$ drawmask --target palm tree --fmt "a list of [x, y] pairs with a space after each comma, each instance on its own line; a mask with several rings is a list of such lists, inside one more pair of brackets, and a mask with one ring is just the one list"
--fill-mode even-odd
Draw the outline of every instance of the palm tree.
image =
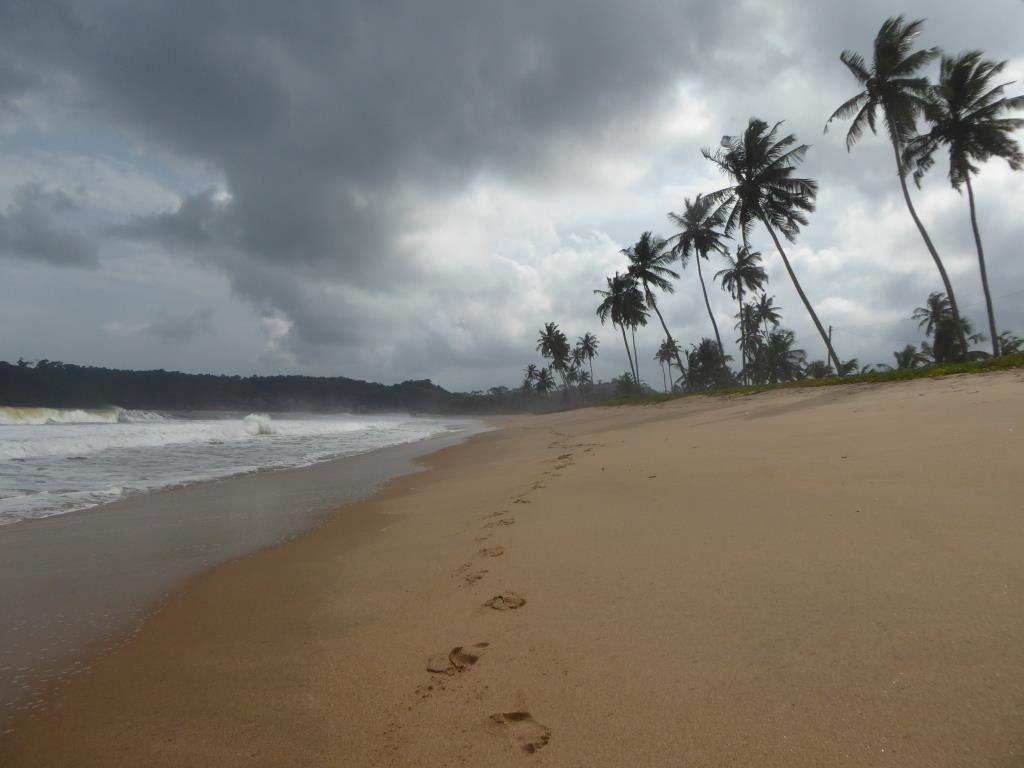
[[635, 245], [621, 251], [630, 261], [628, 272], [643, 288], [647, 306], [656, 313], [662, 326], [671, 349], [677, 350], [677, 363], [682, 370], [683, 365], [678, 346], [675, 342], [658, 307], [652, 286], [667, 293], [675, 292], [669, 278], [678, 279], [680, 275], [668, 267], [674, 257], [667, 249], [667, 241], [654, 235], [649, 231], [645, 231]]
[[752, 117], [743, 135], [738, 137], [726, 136], [722, 138], [721, 149], [713, 152], [709, 149], [702, 150], [703, 156], [716, 164], [732, 181], [733, 185], [706, 196], [726, 215], [724, 231], [727, 235], [739, 229], [745, 242], [754, 221], [760, 221], [769, 233], [800, 297], [827, 347], [830, 356], [837, 367], [839, 363], [831, 342], [800, 284], [775, 231], [777, 227], [790, 242], [794, 242], [801, 226], [807, 224], [806, 212], [814, 211], [817, 185], [814, 180], [793, 177], [793, 173], [806, 154], [808, 145], [796, 145], [796, 137], [790, 134], [776, 140], [780, 122], [769, 128], [768, 123]]
[[803, 349], [794, 349], [795, 337], [793, 331], [783, 328], [768, 334], [763, 345], [760, 349], [756, 363], [759, 369], [759, 377], [761, 381], [768, 383], [775, 383], [799, 379], [803, 373], [803, 366], [806, 355]]
[[782, 308], [774, 305], [774, 297], [770, 297], [766, 293], [762, 293], [759, 298], [755, 306], [755, 313], [759, 322], [763, 325], [766, 338], [769, 333], [769, 322], [773, 327], [777, 327], [781, 321], [781, 312]]
[[576, 348], [580, 353], [582, 358], [588, 361], [590, 369], [590, 380], [593, 381], [592, 359], [598, 355], [597, 349], [599, 344], [598, 339], [592, 334], [588, 332], [578, 338]]
[[680, 260], [681, 267], [685, 269], [691, 257], [695, 258], [706, 307], [711, 321], [721, 358], [726, 359], [718, 327], [711, 309], [700, 263], [701, 259], [707, 260], [711, 251], [725, 253], [721, 229], [724, 222], [724, 213], [703, 195], [697, 195], [692, 202], [688, 198], [684, 199], [683, 214], [669, 212], [668, 217], [671, 222], [680, 228], [679, 232], [668, 240], [675, 241], [673, 252]]
[[925, 306], [914, 308], [911, 318], [919, 321], [919, 327], [924, 328], [925, 332], [928, 337], [933, 335], [938, 324], [946, 317], [952, 314], [950, 303], [946, 295], [940, 292], [931, 292], [928, 297]]
[[537, 376], [535, 386], [537, 391], [542, 394], [546, 394], [556, 387], [556, 384], [549, 368], [541, 368]]
[[752, 291], [760, 289], [767, 280], [767, 272], [760, 266], [761, 252], [753, 251], [746, 245], [737, 246], [735, 258], [725, 253], [729, 267], [716, 273], [715, 278], [721, 281], [722, 285], [739, 304], [739, 326], [741, 333], [741, 375], [745, 380], [748, 357], [746, 326], [744, 315], [743, 293], [745, 289]]
[[932, 127], [928, 133], [910, 140], [906, 146], [905, 159], [916, 166], [914, 177], [919, 186], [922, 176], [934, 165], [934, 154], [941, 147], [947, 148], [949, 155], [949, 181], [957, 192], [966, 184], [971, 223], [976, 246], [994, 356], [1000, 355], [999, 339], [976, 212], [975, 200], [971, 177], [978, 172], [978, 165], [994, 157], [1003, 158], [1014, 171], [1024, 169], [1024, 154], [1013, 136], [1013, 132], [1024, 125], [1024, 120], [1005, 117], [1006, 112], [1024, 107], [1024, 97], [1003, 98], [1005, 84], [993, 85], [993, 79], [1005, 69], [1006, 61], [997, 63], [984, 60], [980, 51], [970, 51], [953, 57], [942, 56], [939, 84], [931, 89], [931, 97], [924, 107], [924, 117]]
[[[875, 134], [879, 111], [883, 119], [894, 151], [900, 185], [907, 208], [940, 274], [955, 317], [960, 317], [952, 286], [944, 265], [912, 202], [906, 181], [907, 168], [903, 158], [904, 148], [916, 133], [916, 119], [927, 102], [931, 89], [926, 77], [914, 77], [916, 73], [939, 55], [936, 48], [913, 51], [913, 45], [923, 26], [924, 20], [906, 22], [903, 16], [886, 19], [874, 40], [873, 59], [871, 69], [860, 54], [847, 50], [842, 52], [840, 59], [863, 89], [836, 109], [826, 124], [826, 131], [833, 120], [853, 118], [845, 140], [849, 151], [868, 127]], [[966, 341], [961, 338], [962, 345], [966, 350]]]
[[720, 353], [720, 348], [713, 339], [703, 338], [699, 345], [692, 345], [687, 355], [688, 361], [688, 368], [686, 376], [687, 387], [693, 391], [700, 391], [727, 386], [732, 383], [727, 361], [731, 359], [728, 355], [723, 359]]
[[[666, 339], [661, 345], [654, 358], [662, 365], [663, 379], [666, 392], [670, 392], [665, 375], [665, 367], [667, 366], [669, 374], [669, 378], [673, 378], [671, 372], [672, 363], [673, 359], [679, 362], [681, 354], [679, 347], [679, 343], [673, 340]], [[680, 365], [681, 374], [685, 376], [685, 369]]]
[[524, 371], [523, 389], [530, 389], [537, 378], [539, 371], [536, 365], [530, 363]]
[[610, 318], [613, 326], [617, 325], [620, 329], [629, 360], [631, 371], [634, 381], [639, 381], [637, 371], [625, 332], [627, 326], [632, 328], [639, 324], [641, 319], [646, 323], [647, 312], [643, 296], [631, 276], [616, 273], [614, 277], [606, 278], [607, 290], [595, 290], [594, 293], [604, 298], [595, 311], [602, 323]]
[[548, 322], [540, 332], [536, 348], [544, 358], [552, 361], [552, 368], [557, 371], [562, 379], [564, 388], [568, 390], [568, 383], [565, 376], [565, 371], [569, 362], [570, 349], [568, 341], [565, 335], [558, 327], [556, 323]]
[[999, 334], [1000, 344], [1000, 348], [1003, 355], [1014, 354], [1021, 352], [1024, 347], [1024, 340], [1014, 335], [1008, 331], [1004, 331]]
[[893, 354], [897, 364], [896, 368], [900, 370], [917, 368], [927, 364], [928, 360], [925, 355], [912, 345], [908, 344], [901, 350], [895, 351]]
[[817, 360], [807, 363], [804, 369], [804, 375], [812, 379], [820, 379], [832, 376], [834, 373], [833, 369], [828, 362], [820, 360]]

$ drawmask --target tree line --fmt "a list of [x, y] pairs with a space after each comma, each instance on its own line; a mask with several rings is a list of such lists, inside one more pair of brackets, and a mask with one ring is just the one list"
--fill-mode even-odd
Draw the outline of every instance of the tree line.
[[[646, 230], [635, 244], [622, 250], [629, 263], [598, 291], [597, 318], [619, 330], [630, 367], [628, 377], [635, 387], [641, 384], [635, 332], [655, 316], [664, 336], [655, 358], [663, 368], [663, 385], [693, 391], [743, 384], [759, 384], [893, 368], [888, 363], [861, 367], [856, 359], [842, 360], [789, 260], [783, 242], [795, 243], [816, 207], [817, 181], [797, 175], [809, 148], [792, 134], [780, 134], [780, 126], [752, 116], [742, 134], [724, 136], [717, 149], [703, 148], [700, 153], [727, 177], [726, 187], [685, 200], [680, 210], [667, 215], [676, 232], [666, 240]], [[911, 313], [928, 336], [926, 341], [894, 352], [895, 367], [904, 368], [1019, 352], [1023, 342], [1008, 331], [998, 331], [971, 179], [989, 159], [1002, 159], [1014, 170], [1024, 169], [1024, 154], [1013, 135], [1024, 123], [1010, 114], [1024, 107], [1024, 96], [1008, 97], [998, 79], [1007, 62], [989, 62], [979, 50], [950, 55], [937, 48], [915, 49], [924, 21], [888, 18], [876, 34], [870, 60], [855, 52], [845, 51], [839, 57], [861, 89], [836, 109], [825, 124], [826, 132], [836, 120], [850, 120], [845, 139], [850, 151], [867, 130], [877, 134], [880, 123], [891, 145], [903, 200], [944, 287]], [[966, 188], [969, 216], [986, 308], [991, 352], [971, 347], [986, 340], [960, 311], [953, 284], [938, 251], [914, 205], [907, 179], [911, 177], [918, 188], [942, 151], [948, 156], [948, 180], [956, 192]], [[769, 278], [750, 240], [757, 226], [767, 235], [826, 350], [826, 360], [808, 360], [806, 352], [796, 347], [795, 333], [781, 326], [781, 309], [765, 289]], [[695, 265], [713, 335], [684, 350], [667, 325], [658, 304], [658, 293], [673, 293], [681, 271]], [[551, 341], [561, 333], [554, 323], [546, 323], [538, 349], [552, 363], [549, 368], [528, 367], [523, 387], [550, 392], [557, 372], [564, 390], [586, 388], [586, 381], [575, 376], [568, 342]], [[726, 266], [713, 276], [736, 303], [737, 370], [732, 369], [708, 295], [703, 265], [714, 254], [725, 258]], [[921, 71], [938, 59], [938, 79], [934, 83]]]

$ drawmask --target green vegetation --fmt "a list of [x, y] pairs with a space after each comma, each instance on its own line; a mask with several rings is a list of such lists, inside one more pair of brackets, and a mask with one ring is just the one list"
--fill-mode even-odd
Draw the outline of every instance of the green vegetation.
[[853, 375], [783, 382], [772, 384], [724, 388], [701, 393], [647, 394], [636, 394], [617, 397], [604, 401], [601, 405], [613, 406], [624, 405], [650, 405], [699, 394], [706, 394], [710, 396], [749, 395], [775, 390], [823, 387], [848, 384], [897, 382], [918, 379], [937, 378], [960, 374], [976, 374], [1024, 368], [1024, 352], [995, 358], [989, 358], [973, 361], [929, 366], [925, 368], [910, 368], [869, 372]]

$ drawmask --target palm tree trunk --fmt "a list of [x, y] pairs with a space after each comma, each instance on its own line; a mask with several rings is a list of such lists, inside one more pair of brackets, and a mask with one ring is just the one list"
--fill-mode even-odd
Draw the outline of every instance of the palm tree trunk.
[[989, 288], [984, 253], [977, 221], [974, 195], [969, 172], [966, 179], [972, 227], [977, 249], [981, 277], [986, 304], [993, 351], [993, 355], [997, 357], [1000, 355], [999, 342], [992, 301]]
[[679, 350], [675, 343], [673, 338], [667, 327], [662, 315], [652, 294], [648, 291], [648, 303], [655, 311], [661, 323], [669, 344], [673, 350], [678, 365], [682, 371], [682, 362]]
[[627, 337], [626, 337], [624, 325], [619, 325], [621, 331], [623, 339], [630, 365], [630, 371], [633, 376], [635, 382], [636, 373], [633, 362], [632, 354], [631, 354], [629, 345]]
[[592, 356], [587, 358], [588, 360], [591, 377], [590, 383], [592, 388], [595, 384], [593, 373]]
[[698, 252], [696, 255], [696, 259], [699, 277], [707, 310], [712, 324], [720, 354], [722, 366], [725, 366], [725, 359], [724, 350], [720, 336], [719, 330], [711, 309], [705, 283], [702, 275], [701, 260], [703, 254]]
[[738, 283], [737, 285], [739, 309], [739, 315], [738, 315], [741, 333], [740, 349], [741, 353], [741, 381], [750, 384], [747, 380], [747, 370], [746, 331], [743, 313], [742, 285]]
[[965, 355], [968, 348], [965, 335], [952, 285], [941, 259], [920, 219], [912, 202], [906, 182], [904, 165], [902, 161], [902, 150], [896, 138], [892, 137], [892, 143], [894, 150], [899, 179], [904, 199], [909, 212], [923, 239], [928, 250], [934, 261], [944, 285], [946, 294], [949, 299], [961, 346]]
[[840, 370], [840, 363], [830, 340], [804, 292], [791, 266], [787, 256], [776, 234], [766, 219], [760, 219], [769, 233], [783, 261], [787, 271], [804, 305], [812, 319], [827, 348], [831, 360], [837, 374]]
[[636, 382], [638, 386], [640, 385], [639, 360], [635, 336], [635, 331], [636, 325], [631, 326], [631, 333], [633, 344], [633, 358], [635, 362], [636, 372]]
[[661, 368], [663, 375], [663, 385], [666, 393], [669, 393], [667, 379], [665, 372], [665, 366], [664, 361], [660, 361]]

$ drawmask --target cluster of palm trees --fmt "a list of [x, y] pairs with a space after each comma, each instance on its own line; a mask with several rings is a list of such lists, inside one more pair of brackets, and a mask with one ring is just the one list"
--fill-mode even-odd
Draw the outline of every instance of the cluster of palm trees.
[[[596, 315], [620, 330], [633, 381], [641, 382], [634, 333], [656, 315], [665, 337], [654, 359], [661, 364], [666, 386], [673, 366], [672, 382], [695, 391], [735, 383], [779, 382], [810, 375], [845, 374], [859, 370], [857, 360], [841, 362], [783, 247], [783, 240], [794, 243], [815, 207], [817, 182], [797, 175], [808, 148], [791, 134], [780, 135], [780, 126], [752, 117], [742, 135], [722, 137], [719, 149], [703, 149], [701, 154], [724, 174], [729, 184], [716, 191], [684, 200], [681, 211], [667, 214], [677, 231], [667, 240], [645, 231], [634, 245], [622, 250], [629, 266], [606, 280], [606, 287], [595, 291], [601, 298]], [[851, 119], [845, 143], [850, 150], [868, 128], [874, 133], [881, 120], [892, 146], [904, 201], [944, 284], [945, 293], [929, 297], [928, 317], [923, 326], [932, 340], [908, 357], [907, 349], [896, 353], [897, 364], [960, 360], [979, 355], [968, 343], [983, 340], [960, 313], [948, 273], [913, 204], [906, 178], [912, 174], [917, 185], [933, 166], [939, 149], [949, 152], [949, 180], [956, 191], [966, 186], [994, 356], [1019, 349], [1011, 335], [997, 332], [971, 180], [982, 162], [1001, 157], [1015, 170], [1024, 169], [1024, 155], [1012, 135], [1024, 122], [1006, 114], [1024, 107], [1024, 97], [1004, 97], [1005, 84], [994, 84], [1005, 64], [987, 61], [976, 50], [950, 57], [935, 48], [913, 49], [924, 22], [895, 17], [885, 21], [875, 39], [870, 66], [862, 55], [844, 50], [840, 58], [863, 89], [839, 107], [828, 120]], [[779, 310], [763, 289], [768, 280], [759, 254], [749, 243], [755, 227], [762, 228], [774, 246], [798, 295], [821, 338], [829, 360], [807, 362], [805, 353], [795, 347], [794, 333], [779, 326]], [[662, 317], [656, 292], [671, 293], [680, 274], [672, 269], [678, 260], [680, 270], [695, 262], [713, 334], [684, 352]], [[714, 276], [737, 303], [739, 372], [731, 372], [709, 299], [702, 264], [714, 253], [725, 257], [728, 265]], [[931, 83], [920, 71], [937, 58], [941, 59], [938, 83]], [[732, 253], [727, 240], [739, 240]], [[917, 133], [922, 118], [927, 131]]]
[[571, 387], [583, 391], [593, 384], [593, 358], [598, 356], [599, 341], [594, 335], [588, 332], [579, 338], [574, 346], [570, 344], [566, 335], [555, 322], [547, 322], [541, 330], [536, 349], [549, 364], [545, 366], [529, 364], [524, 371], [524, 379], [522, 385], [523, 391], [535, 391], [545, 395], [556, 389], [558, 385], [555, 376], [561, 379], [563, 391], [568, 393]]

